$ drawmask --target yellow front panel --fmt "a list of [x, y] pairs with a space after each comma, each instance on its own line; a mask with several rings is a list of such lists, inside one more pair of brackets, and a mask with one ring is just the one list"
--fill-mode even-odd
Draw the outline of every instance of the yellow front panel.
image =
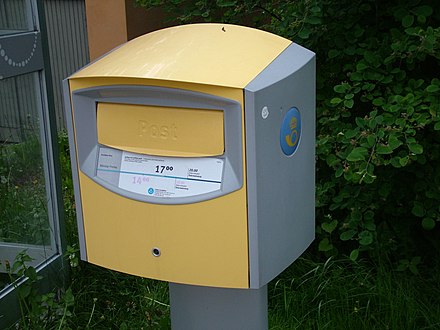
[[[161, 205], [139, 202], [119, 196], [103, 188], [85, 176], [80, 175], [88, 262], [131, 274], [173, 282], [200, 285], [241, 288], [248, 288], [248, 269], [246, 209], [242, 203], [245, 199], [245, 189], [208, 201], [183, 205]], [[151, 252], [156, 247], [162, 251], [160, 257], [154, 257]]]
[[166, 107], [105, 103], [99, 103], [97, 108], [98, 142], [111, 147], [132, 152], [154, 155], [169, 156], [193, 157], [223, 155], [224, 151], [223, 122], [223, 111], [217, 110], [190, 109]]
[[[210, 200], [196, 203], [179, 205], [162, 205], [139, 202], [117, 195], [100, 186], [80, 172], [79, 176], [87, 255], [88, 261], [101, 266], [135, 275], [173, 282], [200, 285], [236, 288], [249, 288], [248, 242], [246, 184], [244, 179], [242, 188], [232, 193]], [[159, 86], [177, 88], [207, 93], [235, 100], [243, 105], [243, 93], [242, 89], [222, 88], [212, 86], [173, 82], [151, 81], [144, 79], [86, 79], [82, 78], [70, 80], [71, 90], [102, 85], [152, 84]], [[155, 247], [161, 250], [161, 257], [154, 257], [150, 251]], [[244, 157], [244, 135], [241, 142]], [[243, 171], [245, 179], [245, 162], [243, 158]], [[243, 136], [244, 132], [244, 123], [242, 122]]]

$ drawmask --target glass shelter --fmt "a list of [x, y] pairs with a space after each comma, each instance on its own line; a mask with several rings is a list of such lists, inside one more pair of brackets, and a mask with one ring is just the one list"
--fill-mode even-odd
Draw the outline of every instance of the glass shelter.
[[44, 22], [40, 0], [1, 0], [0, 5], [0, 328], [4, 328], [18, 318], [18, 305], [16, 289], [26, 279], [18, 278], [11, 268], [17, 255], [23, 251], [33, 259], [28, 265], [35, 267], [43, 276], [42, 286], [47, 289], [53, 284], [49, 281], [59, 281], [62, 267], [62, 239], [60, 222], [61, 204], [59, 185], [58, 167], [54, 151], [56, 147], [56, 127], [53, 116], [53, 102], [48, 93], [50, 82], [49, 68], [45, 54]]

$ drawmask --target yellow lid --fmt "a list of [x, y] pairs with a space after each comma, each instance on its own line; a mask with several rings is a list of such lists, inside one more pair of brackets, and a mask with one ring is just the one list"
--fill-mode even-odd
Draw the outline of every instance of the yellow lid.
[[153, 32], [130, 41], [116, 49], [74, 74], [71, 78], [100, 77], [146, 78], [151, 79], [196, 83], [238, 88], [243, 88], [253, 79], [289, 45], [291, 41], [267, 32], [246, 27], [224, 24], [194, 24], [173, 27]]
[[132, 152], [154, 155], [180, 157], [201, 157], [221, 155], [224, 153], [223, 118], [223, 111], [213, 110], [179, 108], [123, 104], [109, 103], [97, 103], [97, 121], [98, 143], [111, 147]]

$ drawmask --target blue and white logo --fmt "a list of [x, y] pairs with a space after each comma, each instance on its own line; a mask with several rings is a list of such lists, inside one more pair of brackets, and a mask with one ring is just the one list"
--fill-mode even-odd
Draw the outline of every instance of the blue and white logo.
[[280, 131], [280, 145], [282, 150], [285, 155], [289, 156], [293, 155], [299, 145], [301, 133], [301, 118], [299, 110], [295, 107], [288, 110], [283, 119]]
[[149, 188], [148, 190], [148, 194], [152, 195], [154, 193], [154, 189], [153, 188]]

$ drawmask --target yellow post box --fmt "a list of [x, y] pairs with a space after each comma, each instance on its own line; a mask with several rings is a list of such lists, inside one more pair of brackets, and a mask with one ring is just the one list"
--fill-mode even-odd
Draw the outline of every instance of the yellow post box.
[[314, 237], [315, 54], [284, 38], [262, 31], [245, 27], [221, 24], [195, 24], [175, 27], [154, 32], [128, 42], [82, 69], [64, 81], [82, 260], [130, 274], [177, 283], [201, 286], [241, 289], [260, 289], [289, 265], [304, 251]]

